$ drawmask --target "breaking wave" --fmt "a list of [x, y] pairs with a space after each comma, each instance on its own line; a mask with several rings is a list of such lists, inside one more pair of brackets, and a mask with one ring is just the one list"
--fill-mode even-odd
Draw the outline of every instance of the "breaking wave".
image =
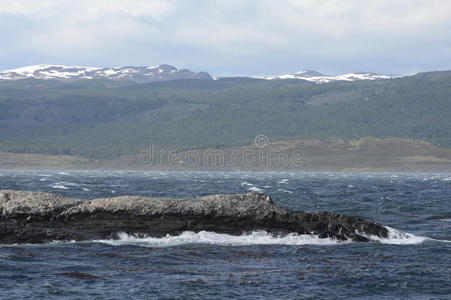
[[60, 183], [57, 183], [53, 185], [52, 184], [51, 188], [56, 189], [63, 189], [65, 190], [70, 189], [64, 185]]
[[346, 242], [330, 239], [320, 238], [314, 235], [302, 235], [293, 233], [283, 236], [275, 236], [265, 231], [255, 231], [251, 233], [237, 236], [207, 231], [193, 232], [187, 231], [177, 236], [168, 235], [162, 238], [146, 237], [141, 238], [123, 233], [119, 234], [119, 239], [115, 240], [100, 240], [94, 241], [114, 245], [119, 245], [130, 244], [142, 246], [157, 247], [161, 247], [174, 246], [186, 244], [206, 244], [211, 245], [234, 246], [263, 245], [324, 245], [341, 244]]
[[246, 182], [242, 182], [241, 185], [242, 187], [247, 189], [247, 190], [251, 192], [262, 193], [264, 192], [264, 189], [260, 188], [257, 186], [253, 184]]
[[52, 185], [51, 184], [51, 188], [56, 189], [62, 189], [66, 190], [74, 187], [78, 187], [81, 186], [77, 183], [70, 182], [66, 182], [60, 181], [62, 182], [58, 182]]
[[[119, 233], [119, 239], [113, 240], [97, 240], [93, 242], [103, 243], [116, 246], [123, 245], [134, 245], [148, 247], [167, 247], [188, 244], [205, 244], [210, 245], [233, 246], [266, 245], [335, 245], [353, 243], [350, 240], [342, 241], [330, 238], [320, 238], [315, 235], [291, 233], [287, 235], [279, 236], [275, 236], [265, 231], [255, 231], [250, 233], [237, 236], [206, 231], [195, 232], [187, 231], [178, 236], [168, 235], [162, 238], [150, 237], [138, 237], [124, 233]], [[388, 227], [389, 233], [389, 238], [381, 238], [374, 236], [366, 236], [373, 242], [385, 244], [407, 245], [418, 244], [431, 239], [426, 237], [416, 236], [412, 234], [402, 232], [392, 228]]]
[[388, 231], [388, 238], [383, 238], [375, 236], [369, 235], [364, 235], [372, 241], [381, 243], [386, 244], [404, 245], [419, 244], [424, 242], [428, 240], [434, 240], [427, 237], [422, 236], [418, 236], [408, 233], [397, 230], [388, 226], [384, 226]]

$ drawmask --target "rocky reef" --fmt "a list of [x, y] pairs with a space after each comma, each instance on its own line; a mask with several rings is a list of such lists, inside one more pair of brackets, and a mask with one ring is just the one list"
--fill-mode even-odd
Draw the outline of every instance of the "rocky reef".
[[257, 230], [264, 230], [276, 235], [292, 233], [307, 234], [315, 234], [322, 238], [333, 238], [341, 240], [369, 241], [368, 236], [388, 237], [388, 231], [384, 226], [358, 217], [328, 212], [304, 212], [292, 210], [276, 205], [269, 196], [254, 193], [225, 195], [212, 195], [203, 197], [181, 199], [128, 196], [90, 200], [73, 199], [54, 194], [23, 191], [0, 190], [0, 244], [25, 243], [41, 243], [58, 240], [77, 240], [115, 239], [121, 233], [159, 237], [169, 234], [176, 235], [186, 231], [211, 231], [236, 235]]

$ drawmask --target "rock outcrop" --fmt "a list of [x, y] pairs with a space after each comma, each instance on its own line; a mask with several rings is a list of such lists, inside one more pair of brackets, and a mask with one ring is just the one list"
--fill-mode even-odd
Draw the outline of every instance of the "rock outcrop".
[[356, 241], [368, 241], [367, 234], [387, 238], [388, 232], [384, 226], [357, 217], [327, 212], [304, 212], [292, 210], [275, 205], [269, 196], [257, 194], [214, 195], [190, 199], [153, 198], [146, 197], [130, 196], [90, 200], [73, 199], [54, 194], [22, 191], [0, 190], [0, 244], [23, 243], [40, 243], [57, 240], [89, 240], [115, 238], [122, 232], [130, 234], [160, 237], [168, 234], [176, 235], [186, 231], [200, 231], [205, 230], [236, 235], [256, 230], [264, 230], [274, 234], [285, 234], [293, 232], [301, 234], [314, 234], [324, 238], [328, 237], [342, 240], [349, 239]]

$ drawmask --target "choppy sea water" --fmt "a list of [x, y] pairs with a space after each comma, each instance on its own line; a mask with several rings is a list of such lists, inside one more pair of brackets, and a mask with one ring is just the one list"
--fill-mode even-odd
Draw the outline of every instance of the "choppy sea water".
[[67, 172], [45, 171], [0, 171], [0, 189], [17, 189], [58, 193], [72, 197], [87, 199], [125, 195], [136, 195], [166, 197], [190, 197], [221, 193], [261, 192], [270, 195], [277, 204], [296, 209], [310, 211], [324, 210], [361, 216], [393, 227], [391, 239], [370, 243], [340, 242], [303, 235], [291, 235], [284, 237], [273, 237], [263, 232], [254, 232], [239, 237], [209, 232], [187, 232], [179, 236], [138, 239], [132, 236], [122, 235], [120, 240], [107, 240], [76, 243], [54, 243], [38, 245], [0, 245], [0, 298], [13, 299], [218, 299], [230, 298], [251, 299], [401, 299], [451, 299], [451, 174], [380, 174], [209, 172]]

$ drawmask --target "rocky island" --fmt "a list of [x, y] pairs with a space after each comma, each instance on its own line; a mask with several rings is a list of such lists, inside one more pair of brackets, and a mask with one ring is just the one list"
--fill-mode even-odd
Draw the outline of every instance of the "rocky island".
[[161, 237], [168, 234], [177, 235], [185, 231], [211, 231], [236, 235], [257, 230], [264, 230], [276, 235], [293, 233], [317, 235], [321, 238], [332, 238], [342, 240], [369, 241], [368, 236], [388, 237], [388, 230], [380, 224], [368, 221], [358, 217], [328, 212], [305, 212], [293, 210], [276, 205], [269, 196], [255, 193], [226, 195], [213, 195], [196, 198], [177, 199], [130, 196], [89, 200], [71, 199], [56, 194], [22, 191], [0, 190], [0, 244], [27, 243], [43, 243], [51, 241], [114, 239], [122, 232], [139, 236]]

